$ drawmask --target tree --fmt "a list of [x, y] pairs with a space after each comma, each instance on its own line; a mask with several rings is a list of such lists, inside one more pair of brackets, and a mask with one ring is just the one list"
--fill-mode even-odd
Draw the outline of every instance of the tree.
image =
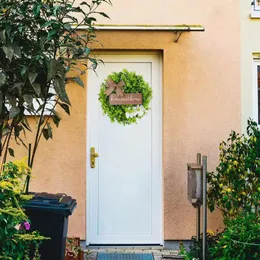
[[[99, 6], [104, 3], [111, 4], [110, 0], [90, 0], [81, 2], [77, 5], [75, 0], [1, 0], [0, 5], [0, 131], [0, 156], [2, 156], [2, 164], [6, 162], [7, 154], [14, 156], [14, 151], [10, 146], [10, 141], [13, 137], [17, 142], [22, 143], [27, 149], [28, 147], [22, 134], [32, 130], [25, 114], [35, 116], [37, 123], [35, 137], [29, 162], [29, 167], [33, 166], [37, 149], [42, 136], [46, 139], [52, 138], [51, 119], [58, 128], [61, 118], [55, 109], [59, 105], [66, 113], [70, 114], [70, 101], [66, 91], [66, 86], [71, 80], [84, 88], [84, 84], [79, 77], [89, 69], [95, 70], [99, 61], [91, 56], [91, 43], [96, 42], [94, 23], [97, 17], [102, 16], [108, 18], [107, 14], [98, 11]], [[77, 76], [69, 76], [71, 71], [77, 72]], [[77, 30], [84, 24], [84, 31]], [[46, 117], [46, 113], [51, 116]]]

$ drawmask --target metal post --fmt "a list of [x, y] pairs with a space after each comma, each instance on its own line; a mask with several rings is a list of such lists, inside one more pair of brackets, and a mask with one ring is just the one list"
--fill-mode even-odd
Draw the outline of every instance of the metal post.
[[197, 164], [201, 164], [201, 154], [199, 153], [197, 153]]
[[196, 234], [197, 232], [196, 237], [196, 239], [199, 243], [200, 237], [200, 216], [201, 218], [200, 213], [200, 207], [199, 205], [196, 209], [196, 215], [197, 227]]
[[[198, 207], [196, 209], [196, 239], [199, 243], [200, 237], [200, 221], [201, 215], [200, 217], [201, 209], [200, 211], [201, 206], [199, 204]], [[197, 153], [197, 164], [201, 164], [201, 154], [199, 153]]]
[[[28, 166], [31, 167], [30, 162], [31, 164], [31, 143], [29, 144], [28, 153]], [[26, 194], [29, 192], [29, 185], [30, 179], [30, 175], [27, 175], [26, 180], [26, 186], [25, 190]]]
[[203, 233], [202, 250], [202, 259], [205, 260], [207, 259], [207, 254], [206, 256], [207, 250], [207, 202], [206, 198], [207, 194], [207, 175], [206, 177], [207, 171], [207, 157], [205, 156], [202, 157], [203, 171]]

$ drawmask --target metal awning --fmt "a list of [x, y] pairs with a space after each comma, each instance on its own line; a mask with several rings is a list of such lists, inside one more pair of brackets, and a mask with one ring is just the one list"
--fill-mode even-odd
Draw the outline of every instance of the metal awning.
[[[174, 42], [178, 42], [179, 39], [183, 32], [201, 32], [206, 31], [204, 27], [200, 25], [190, 25], [186, 24], [178, 25], [122, 25], [102, 24], [98, 24], [94, 25], [95, 30], [104, 31], [155, 31], [169, 31], [174, 33], [175, 37]], [[87, 28], [88, 27], [84, 25], [80, 25], [77, 29], [82, 29], [82, 30]]]

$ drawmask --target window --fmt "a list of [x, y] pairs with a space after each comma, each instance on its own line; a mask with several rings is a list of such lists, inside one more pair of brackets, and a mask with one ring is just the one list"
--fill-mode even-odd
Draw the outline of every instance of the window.
[[[49, 98], [48, 98], [43, 115], [47, 116], [52, 114], [51, 111], [53, 108], [56, 102], [55, 103], [56, 98], [57, 97], [53, 96]], [[35, 99], [34, 97], [33, 101], [33, 105], [34, 109], [35, 112], [38, 108], [39, 109], [40, 105], [42, 105], [43, 101], [41, 98]], [[30, 112], [29, 113], [28, 105], [29, 104], [25, 103], [23, 105], [25, 109], [24, 111], [24, 115], [28, 116], [33, 115], [35, 115]], [[12, 106], [9, 102], [6, 102], [5, 105], [8, 110], [10, 110]], [[53, 87], [51, 87], [49, 91], [49, 93], [55, 94], [56, 93]], [[41, 111], [40, 109], [36, 115], [40, 115], [42, 110]]]
[[252, 18], [256, 18], [259, 17], [260, 19], [260, 0], [253, 0], [251, 4], [252, 4], [252, 8], [251, 15]]
[[258, 122], [259, 125], [260, 123], [260, 60], [256, 60], [255, 59], [253, 68], [254, 70], [254, 77], [253, 82], [254, 80], [253, 89], [253, 119]]
[[254, 8], [254, 10], [259, 10], [260, 12], [260, 0], [254, 0], [253, 2]]

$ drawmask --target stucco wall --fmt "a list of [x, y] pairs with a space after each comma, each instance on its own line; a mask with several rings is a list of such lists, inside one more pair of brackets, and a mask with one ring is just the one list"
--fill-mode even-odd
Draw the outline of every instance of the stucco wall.
[[[240, 60], [239, 7], [237, 1], [233, 0], [208, 1], [204, 0], [196, 1], [175, 1], [147, 0], [139, 1], [115, 0], [112, 8], [108, 7], [104, 10], [113, 18], [108, 23], [116, 24], [202, 24], [207, 30], [202, 33], [184, 33], [177, 44], [173, 42], [174, 35], [170, 32], [98, 32], [98, 38], [103, 45], [105, 50], [159, 50], [163, 56], [163, 162], [164, 184], [164, 239], [188, 239], [195, 234], [195, 211], [188, 203], [186, 193], [186, 163], [195, 161], [197, 152], [207, 155], [209, 163], [208, 170], [213, 170], [218, 160], [218, 145], [221, 140], [226, 138], [231, 129], [240, 130], [240, 119], [241, 115], [240, 100]], [[35, 178], [32, 184], [32, 190], [45, 190], [51, 192], [64, 192], [78, 199], [78, 207], [70, 219], [69, 234], [84, 239], [86, 232], [85, 226], [86, 220], [86, 126], [86, 90], [70, 84], [69, 89], [72, 106], [71, 117], [64, 115], [59, 129], [54, 129], [54, 140], [42, 143], [35, 164], [34, 172]], [[215, 216], [210, 219], [211, 226], [216, 226], [218, 222]], [[100, 20], [101, 24], [109, 21]], [[82, 78], [86, 84], [86, 77]]]
[[241, 85], [242, 107], [241, 105], [242, 113], [242, 127], [244, 131], [245, 130], [248, 117], [254, 118], [256, 121], [258, 117], [254, 117], [253, 104], [254, 100], [254, 90], [253, 77], [253, 59], [260, 59], [260, 36], [258, 32], [260, 31], [260, 18], [252, 19], [250, 15], [251, 13], [251, 9], [250, 0], [249, 2], [241, 0], [241, 8], [240, 12], [241, 22], [241, 33], [240, 37], [241, 43]]

